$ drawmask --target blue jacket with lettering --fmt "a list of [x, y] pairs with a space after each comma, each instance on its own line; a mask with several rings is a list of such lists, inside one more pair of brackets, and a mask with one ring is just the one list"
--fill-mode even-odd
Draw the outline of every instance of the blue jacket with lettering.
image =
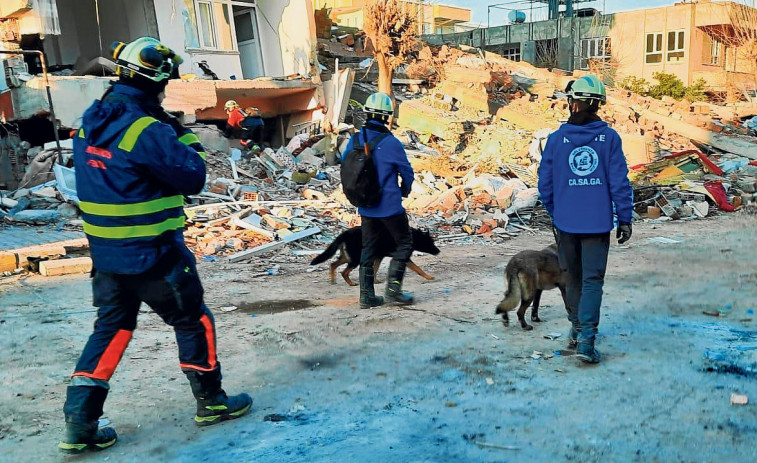
[[[361, 216], [381, 218], [395, 216], [405, 212], [402, 202], [402, 198], [410, 193], [414, 177], [413, 169], [408, 160], [407, 155], [401, 142], [393, 136], [387, 127], [377, 121], [368, 121], [365, 125], [367, 137], [369, 143], [376, 137], [383, 133], [388, 134], [374, 147], [373, 158], [377, 171], [382, 193], [380, 203], [373, 207], [359, 207], [358, 211]], [[345, 154], [352, 151], [356, 140], [359, 136], [360, 146], [364, 143], [363, 136], [363, 129], [350, 139], [344, 151]], [[402, 181], [401, 187], [399, 181], [400, 177]]]
[[156, 99], [148, 97], [140, 90], [116, 81], [101, 100], [96, 100], [84, 113], [82, 126], [74, 138], [74, 158], [77, 192], [86, 235], [89, 239], [94, 268], [99, 271], [120, 274], [139, 274], [153, 267], [162, 256], [175, 247], [184, 249], [183, 232], [185, 218], [183, 212], [184, 196], [202, 191], [206, 177], [205, 153], [197, 136], [163, 111]]
[[541, 200], [552, 218], [557, 229], [570, 233], [604, 233], [613, 229], [613, 204], [620, 223], [632, 223], [633, 193], [628, 177], [628, 170], [619, 135], [603, 121], [595, 121], [584, 125], [565, 124], [549, 136], [538, 172], [539, 180], [538, 184]]

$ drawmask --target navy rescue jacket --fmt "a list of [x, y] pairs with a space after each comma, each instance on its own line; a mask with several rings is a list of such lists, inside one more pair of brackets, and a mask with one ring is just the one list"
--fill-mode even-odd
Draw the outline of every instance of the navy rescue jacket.
[[[409, 195], [414, 179], [413, 169], [408, 160], [407, 155], [401, 142], [381, 123], [374, 121], [368, 121], [364, 127], [367, 134], [368, 143], [378, 136], [383, 133], [387, 134], [374, 148], [372, 155], [377, 171], [382, 194], [379, 204], [373, 207], [359, 207], [358, 211], [361, 216], [381, 218], [395, 216], [405, 212], [402, 203], [402, 197]], [[360, 147], [365, 143], [362, 130], [353, 135], [344, 150], [345, 154], [351, 152], [359, 136]], [[402, 181], [401, 187], [399, 181], [400, 177]]]
[[633, 193], [628, 177], [628, 169], [620, 136], [603, 121], [595, 121], [584, 125], [563, 124], [560, 128], [549, 136], [538, 171], [538, 187], [541, 200], [551, 217], [556, 228], [569, 233], [606, 233], [614, 228], [613, 205], [620, 223], [632, 223]]
[[94, 268], [99, 271], [120, 274], [139, 274], [153, 267], [162, 256], [176, 247], [184, 249], [183, 232], [185, 219], [183, 211], [184, 196], [202, 191], [206, 177], [205, 153], [197, 136], [163, 111], [156, 99], [147, 97], [141, 90], [116, 81], [101, 100], [96, 100], [84, 113], [82, 126], [74, 138], [74, 158], [77, 192], [86, 234], [90, 244]]

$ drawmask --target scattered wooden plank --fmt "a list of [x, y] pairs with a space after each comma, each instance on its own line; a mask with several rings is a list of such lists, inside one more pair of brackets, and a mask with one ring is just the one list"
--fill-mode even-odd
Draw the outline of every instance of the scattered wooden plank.
[[256, 233], [267, 237], [270, 239], [274, 239], [274, 233], [272, 232], [256, 226], [238, 217], [233, 217], [230, 222], [231, 224], [244, 229], [252, 231]]
[[493, 444], [476, 440], [475, 442], [479, 447], [503, 450], [520, 450], [521, 448], [517, 446], [507, 445], [501, 445]]
[[282, 247], [287, 244], [322, 232], [320, 227], [313, 227], [308, 229], [298, 232], [292, 234], [279, 241], [269, 243], [244, 251], [239, 252], [229, 256], [228, 259], [231, 262], [235, 262], [263, 253]]

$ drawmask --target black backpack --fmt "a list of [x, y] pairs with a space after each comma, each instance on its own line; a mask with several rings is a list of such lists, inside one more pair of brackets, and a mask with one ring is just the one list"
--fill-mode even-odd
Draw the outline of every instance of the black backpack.
[[[381, 187], [379, 183], [378, 174], [373, 160], [372, 153], [375, 147], [388, 134], [382, 133], [377, 136], [369, 143], [360, 144], [360, 134], [356, 135], [356, 140], [352, 150], [344, 158], [341, 165], [341, 180], [344, 193], [350, 203], [357, 207], [374, 207], [381, 201]], [[363, 139], [367, 141], [367, 135], [364, 128], [362, 131]]]

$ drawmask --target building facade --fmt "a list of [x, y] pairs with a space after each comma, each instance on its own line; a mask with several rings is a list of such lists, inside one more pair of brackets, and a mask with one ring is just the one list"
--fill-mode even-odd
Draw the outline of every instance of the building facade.
[[[408, 0], [402, 2], [418, 16], [419, 30], [422, 34], [434, 34], [451, 33], [455, 31], [456, 25], [471, 21], [471, 10], [467, 8], [454, 7], [428, 1]], [[362, 29], [365, 21], [364, 10], [367, 0], [311, 0], [315, 9], [327, 8], [331, 9], [331, 18], [337, 25]]]
[[653, 83], [656, 72], [673, 73], [689, 86], [699, 79], [704, 79], [710, 89], [721, 91], [732, 85], [741, 89], [755, 87], [755, 57], [745, 51], [746, 47], [739, 40], [737, 29], [746, 25], [733, 23], [740, 8], [749, 13], [743, 16], [755, 18], [755, 23], [745, 27], [757, 28], [757, 10], [729, 1], [700, 0], [696, 2], [678, 3], [670, 6], [635, 10], [604, 15], [593, 9], [576, 9], [570, 18], [563, 12], [555, 19], [514, 24], [453, 34], [436, 34], [423, 37], [429, 42], [435, 44], [451, 43], [482, 47], [514, 60], [523, 60], [538, 66], [568, 70], [591, 70], [601, 73], [609, 80], [618, 80], [628, 76], [635, 76]]

